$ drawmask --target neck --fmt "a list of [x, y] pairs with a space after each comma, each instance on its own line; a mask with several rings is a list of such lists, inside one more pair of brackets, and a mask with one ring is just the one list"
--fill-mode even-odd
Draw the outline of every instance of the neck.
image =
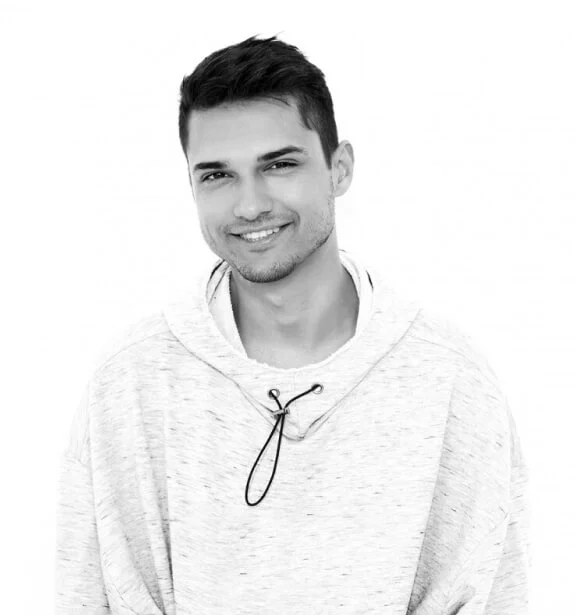
[[233, 268], [231, 278], [231, 302], [239, 334], [244, 344], [249, 342], [263, 344], [276, 349], [299, 349], [304, 352], [313, 352], [335, 340], [352, 337], [356, 327], [359, 303], [354, 283], [341, 261], [337, 250], [323, 254], [321, 248], [280, 281], [259, 284], [250, 282], [239, 276]]

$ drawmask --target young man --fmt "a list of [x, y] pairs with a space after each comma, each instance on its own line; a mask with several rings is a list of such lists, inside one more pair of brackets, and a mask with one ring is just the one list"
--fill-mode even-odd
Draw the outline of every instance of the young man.
[[[386, 613], [390, 615], [497, 615], [527, 613], [529, 557], [527, 492], [528, 474], [512, 414], [493, 371], [460, 331], [389, 289], [378, 267], [367, 267], [336, 244], [334, 197], [344, 194], [352, 181], [354, 160], [352, 144], [338, 141], [331, 97], [322, 73], [295, 48], [275, 38], [251, 39], [209, 55], [181, 84], [180, 137], [204, 239], [219, 258], [213, 269], [198, 276], [194, 297], [173, 303], [130, 328], [92, 374], [74, 420], [62, 465], [57, 554], [57, 613], [169, 615], [200, 613]], [[369, 213], [360, 216], [360, 224], [370, 224]]]

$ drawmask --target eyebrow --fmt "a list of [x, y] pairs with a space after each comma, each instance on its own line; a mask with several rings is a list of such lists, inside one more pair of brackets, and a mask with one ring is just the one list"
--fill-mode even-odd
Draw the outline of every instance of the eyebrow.
[[[291, 145], [280, 149], [262, 154], [257, 159], [259, 163], [268, 161], [290, 153], [298, 153], [308, 155], [308, 151], [304, 148]], [[196, 164], [193, 169], [193, 173], [200, 170], [213, 169], [223, 169], [227, 167], [229, 161], [211, 161], [207, 162], [200, 162]]]

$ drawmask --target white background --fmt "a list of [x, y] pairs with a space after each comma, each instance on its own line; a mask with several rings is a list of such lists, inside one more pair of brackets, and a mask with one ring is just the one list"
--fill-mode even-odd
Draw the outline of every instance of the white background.
[[530, 470], [532, 517], [532, 614], [572, 612], [576, 579], [576, 523], [577, 303], [578, 167], [577, 17], [574, 2], [358, 2], [351, 3], [277, 2], [24, 2], [2, 2], [0, 20], [0, 261], [2, 265], [2, 492], [2, 613], [48, 613], [52, 608], [57, 468], [76, 405], [102, 347], [129, 324], [187, 290], [194, 270], [207, 268], [217, 259], [203, 241], [178, 138], [178, 93], [180, 82], [208, 53], [250, 37], [275, 35], [298, 48], [324, 72], [334, 101], [339, 138], [351, 141], [355, 152], [355, 175], [349, 192], [336, 201], [339, 246], [386, 267], [392, 285], [440, 311], [469, 335], [494, 369], [509, 400]]

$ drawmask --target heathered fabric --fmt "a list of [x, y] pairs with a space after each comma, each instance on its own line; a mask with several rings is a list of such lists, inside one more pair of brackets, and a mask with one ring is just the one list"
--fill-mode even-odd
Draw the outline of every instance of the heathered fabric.
[[[516, 615], [528, 612], [530, 554], [527, 468], [510, 408], [492, 369], [465, 335], [444, 319], [393, 292], [379, 271], [340, 249], [341, 262], [354, 280], [361, 303], [355, 336], [323, 362], [296, 369], [278, 369], [250, 359], [243, 350], [234, 322], [229, 296], [230, 268], [220, 259], [213, 270], [198, 275], [194, 293], [135, 323], [108, 349], [90, 377], [74, 417], [66, 450], [62, 452], [57, 517], [56, 572], [56, 615], [322, 614], [453, 615]], [[267, 393], [276, 388], [283, 406], [319, 383], [323, 391], [303, 395], [288, 406], [275, 476], [265, 497], [257, 506], [247, 506], [245, 491], [250, 472], [277, 421], [277, 404]], [[271, 478], [280, 431], [277, 427], [251, 480], [250, 500], [259, 500]]]

